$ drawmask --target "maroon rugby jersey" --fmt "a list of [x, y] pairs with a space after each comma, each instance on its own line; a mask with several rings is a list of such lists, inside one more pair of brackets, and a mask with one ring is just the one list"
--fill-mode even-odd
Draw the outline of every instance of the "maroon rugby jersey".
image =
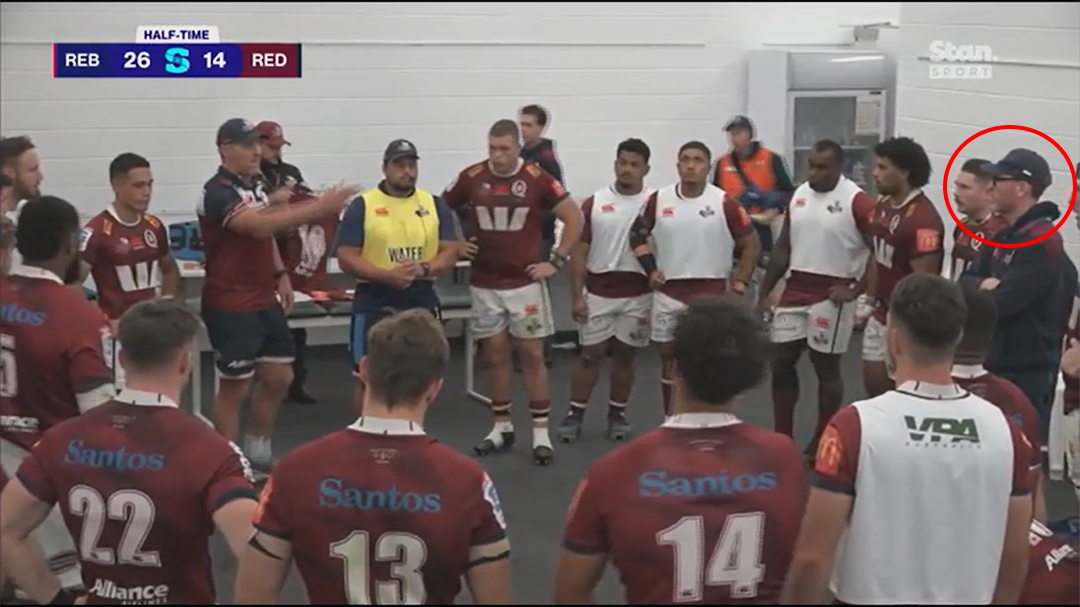
[[[590, 467], [570, 506], [563, 539], [564, 548], [574, 553], [608, 555], [623, 582], [627, 604], [776, 604], [787, 573], [800, 526], [807, 491], [803, 455], [790, 438], [722, 414], [688, 414], [675, 417], [661, 427], [604, 456]], [[739, 549], [750, 546], [761, 547], [757, 550]]]
[[1008, 380], [988, 372], [980, 366], [963, 366], [955, 365], [952, 370], [953, 378], [957, 385], [998, 407], [1012, 423], [1020, 428], [1037, 454], [1041, 444], [1039, 420], [1038, 413], [1030, 401], [1020, 388]]
[[45, 430], [80, 413], [77, 395], [90, 392], [112, 382], [113, 374], [107, 362], [112, 360], [111, 348], [112, 340], [107, 321], [100, 308], [49, 271], [30, 266], [22, 266], [0, 281], [0, 301], [2, 308], [0, 319], [0, 437], [28, 450], [38, 441]]
[[112, 401], [58, 425], [47, 432], [17, 472], [18, 479], [39, 501], [58, 505], [71, 536], [76, 539], [89, 604], [215, 604], [216, 598], [211, 571], [209, 539], [216, 529], [211, 516], [220, 508], [235, 499], [256, 499], [249, 465], [238, 449], [201, 420], [185, 412], [163, 395], [124, 389]]
[[1018, 605], [1080, 605], [1080, 558], [1074, 548], [1056, 539], [1051, 531], [1042, 524], [1033, 520], [1029, 531], [1030, 549], [1030, 562], [1024, 587]]
[[470, 211], [467, 232], [476, 237], [479, 250], [472, 264], [470, 283], [477, 287], [491, 289], [515, 289], [534, 283], [526, 271], [527, 266], [543, 261], [540, 256], [543, 215], [569, 196], [559, 181], [535, 164], [522, 160], [513, 175], [503, 176], [494, 173], [487, 161], [476, 163], [460, 172], [455, 181], [442, 193], [442, 198], [452, 210], [468, 205]]
[[[978, 259], [983, 243], [974, 239], [957, 225], [953, 232], [954, 245], [951, 256], [951, 277], [955, 282]], [[999, 215], [991, 215], [981, 220], [965, 219], [964, 226], [980, 237], [991, 241], [995, 234], [1009, 225], [1007, 220]]]
[[[922, 256], [940, 254], [943, 250], [944, 226], [940, 215], [932, 202], [922, 192], [916, 191], [902, 206], [896, 207], [887, 199], [881, 200], [878, 204], [873, 232], [874, 253], [877, 264], [877, 302], [874, 315], [879, 322], [885, 323], [890, 299], [897, 283], [903, 278], [913, 273], [912, 261]], [[942, 268], [938, 267], [936, 273], [940, 274]]]
[[[289, 271], [290, 281], [294, 290], [305, 293], [309, 293], [323, 288], [327, 275], [327, 265], [329, 257], [335, 253], [331, 250], [340, 221], [340, 215], [330, 215], [317, 222], [291, 229], [284, 235], [277, 238], [283, 262]], [[315, 198], [310, 192], [303, 190], [295, 193], [289, 204], [307, 203]]]
[[97, 288], [98, 304], [110, 319], [116, 320], [131, 306], [141, 301], [154, 298], [161, 286], [161, 260], [171, 254], [169, 235], [161, 221], [153, 215], [145, 214], [135, 223], [127, 224], [119, 220], [111, 206], [88, 222], [83, 230], [80, 248], [82, 257], [91, 266], [91, 275]]
[[403, 420], [361, 418], [350, 427], [301, 446], [280, 460], [263, 491], [253, 525], [258, 532], [290, 541], [295, 565], [304, 581], [310, 604], [453, 604], [461, 589], [461, 579], [473, 565], [510, 557], [503, 512], [494, 484], [478, 463], [425, 434], [420, 427]]
[[246, 311], [266, 309], [278, 305], [276, 293], [277, 280], [273, 248], [278, 245], [272, 237], [258, 237], [233, 230], [228, 224], [238, 213], [261, 210], [269, 207], [269, 201], [260, 178], [246, 181], [223, 168], [204, 185], [203, 198], [198, 210], [198, 218], [205, 257], [205, 278], [202, 290], [202, 305], [216, 309], [231, 311]]

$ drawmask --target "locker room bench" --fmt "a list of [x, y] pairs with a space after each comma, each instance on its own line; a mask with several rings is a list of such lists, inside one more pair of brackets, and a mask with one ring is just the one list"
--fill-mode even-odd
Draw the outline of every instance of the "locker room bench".
[[[490, 400], [475, 390], [476, 352], [476, 341], [473, 337], [469, 320], [471, 313], [471, 298], [467, 285], [460, 282], [450, 284], [441, 284], [436, 287], [441, 303], [441, 319], [445, 322], [456, 320], [463, 321], [463, 334], [465, 346], [465, 357], [464, 380], [467, 397], [486, 405]], [[302, 301], [297, 303], [288, 319], [290, 328], [298, 329], [333, 328], [331, 335], [335, 336], [331, 343], [348, 344], [351, 307], [351, 302], [334, 302], [319, 304], [312, 301]], [[201, 361], [193, 366], [191, 381], [192, 413], [203, 417], [204, 398], [212, 402], [218, 379], [215, 368], [214, 390], [208, 395], [203, 395], [202, 368], [202, 357], [210, 355], [212, 350], [205, 332], [201, 331], [198, 343]], [[179, 261], [182, 280], [181, 290], [194, 310], [199, 308], [199, 299], [191, 296], [205, 275], [200, 263], [189, 261]], [[331, 259], [328, 265], [328, 274], [341, 274], [335, 259]], [[457, 272], [468, 269], [468, 262], [459, 262]]]

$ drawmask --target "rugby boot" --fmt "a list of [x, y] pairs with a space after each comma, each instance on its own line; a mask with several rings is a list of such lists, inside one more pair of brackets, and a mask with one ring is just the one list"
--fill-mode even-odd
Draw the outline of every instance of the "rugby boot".
[[533, 447], [533, 460], [536, 465], [541, 466], [547, 466], [552, 464], [554, 459], [554, 449], [545, 445], [537, 445]]
[[557, 430], [557, 434], [561, 441], [565, 443], [570, 443], [580, 438], [582, 432], [583, 420], [583, 416], [575, 413], [571, 410], [560, 424]]
[[485, 457], [489, 455], [504, 453], [512, 448], [516, 439], [515, 434], [513, 430], [507, 431], [494, 430], [489, 435], [473, 447], [475, 454], [480, 457]]
[[627, 439], [631, 433], [631, 427], [624, 414], [610, 415], [608, 419], [607, 436], [609, 440], [620, 441]]

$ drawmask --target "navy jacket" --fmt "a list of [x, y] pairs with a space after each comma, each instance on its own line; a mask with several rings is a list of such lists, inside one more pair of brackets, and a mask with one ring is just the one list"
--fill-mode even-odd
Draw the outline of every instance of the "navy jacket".
[[[543, 138], [536, 145], [529, 147], [522, 147], [520, 155], [524, 159], [538, 165], [550, 174], [558, 181], [565, 186], [561, 165], [557, 157], [553, 140]], [[548, 213], [544, 218], [543, 225], [543, 239], [548, 240], [554, 240], [555, 234], [555, 214]]]
[[[961, 278], [961, 282], [976, 288], [985, 278], [996, 278], [1001, 282], [993, 291], [998, 314], [998, 323], [985, 365], [988, 370], [999, 373], [1042, 370], [1049, 372], [1059, 364], [1062, 335], [1077, 291], [1077, 270], [1065, 251], [1061, 233], [1054, 233], [1040, 243], [1019, 248], [982, 247], [980, 257]], [[1026, 242], [1052, 231], [1061, 213], [1054, 202], [1041, 202], [1034, 206], [1011, 226], [997, 233], [994, 240], [1000, 243], [1019, 243]]]

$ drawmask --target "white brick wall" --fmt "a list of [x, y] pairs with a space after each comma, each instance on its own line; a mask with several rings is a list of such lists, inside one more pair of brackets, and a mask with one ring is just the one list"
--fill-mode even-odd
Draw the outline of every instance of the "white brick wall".
[[[968, 4], [901, 2], [900, 56], [898, 78], [897, 134], [913, 137], [925, 146], [934, 164], [935, 172], [929, 193], [947, 217], [943, 202], [942, 175], [951, 154], [970, 136], [985, 128], [1005, 124], [1017, 124], [1037, 129], [1055, 139], [1070, 157], [1073, 167], [1080, 158], [1080, 4], [1073, 2], [1017, 3], [982, 3], [976, 11]], [[1011, 148], [1024, 147], [1037, 151], [1047, 159], [1053, 171], [1054, 183], [1043, 199], [1067, 202], [1073, 187], [1068, 161], [1051, 144], [1033, 134], [1011, 130], [991, 133], [972, 142], [953, 165], [950, 185], [963, 160], [977, 156], [997, 161]], [[960, 44], [989, 45], [1000, 64], [992, 66], [992, 80], [929, 80], [929, 44], [936, 40]], [[1074, 260], [1080, 262], [1080, 234], [1071, 221], [1061, 229]]]
[[[652, 179], [657, 184], [674, 179], [674, 150], [687, 140], [699, 138], [718, 148], [726, 147], [720, 127], [728, 117], [744, 110], [744, 50], [762, 43], [824, 43], [848, 40], [851, 32], [839, 25], [898, 18], [899, 3], [748, 4], [671, 2], [610, 5], [590, 2], [529, 4], [485, 3], [262, 3], [258, 6], [238, 3], [4, 3], [2, 7], [0, 118], [4, 134], [31, 134], [43, 152], [47, 190], [67, 197], [89, 214], [109, 200], [106, 163], [119, 152], [134, 151], [152, 159], [157, 184], [154, 204], [163, 215], [190, 216], [201, 184], [215, 168], [214, 131], [223, 120], [233, 116], [280, 121], [294, 146], [287, 153], [315, 185], [347, 178], [370, 185], [378, 181], [381, 150], [393, 138], [408, 137], [421, 148], [423, 186], [438, 191], [458, 170], [485, 155], [485, 128], [528, 102], [542, 103], [555, 114], [550, 134], [557, 141], [571, 190], [582, 197], [609, 181], [614, 146], [631, 135], [647, 140], [656, 154]], [[50, 64], [52, 42], [133, 42], [137, 25], [217, 25], [225, 42], [303, 42], [304, 77], [299, 80], [52, 80]]]

